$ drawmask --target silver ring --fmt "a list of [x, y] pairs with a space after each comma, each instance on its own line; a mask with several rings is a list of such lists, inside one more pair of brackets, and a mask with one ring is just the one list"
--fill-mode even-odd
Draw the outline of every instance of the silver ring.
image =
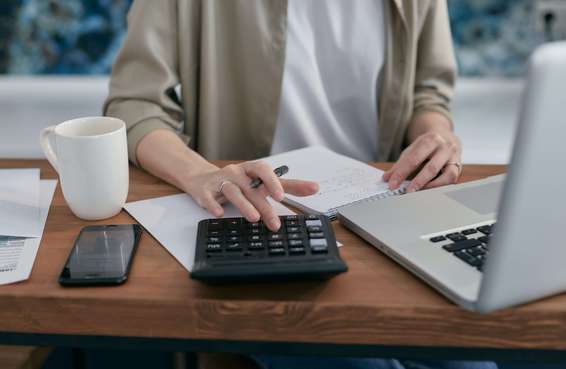
[[231, 181], [227, 180], [222, 180], [219, 185], [217, 192], [220, 194], [222, 194], [223, 188], [226, 184], [231, 183], [232, 183]]
[[450, 165], [455, 165], [458, 169], [458, 178], [461, 175], [463, 168], [461, 163], [457, 162], [449, 162], [445, 164], [445, 168]]

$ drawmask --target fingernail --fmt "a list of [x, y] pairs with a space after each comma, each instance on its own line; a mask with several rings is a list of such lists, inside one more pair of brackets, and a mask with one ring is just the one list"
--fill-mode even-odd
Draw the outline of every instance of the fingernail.
[[392, 180], [390, 181], [389, 182], [389, 187], [390, 189], [394, 189], [398, 187], [398, 185], [397, 181], [393, 180]]
[[416, 192], [416, 188], [412, 186], [408, 186], [406, 190], [407, 194], [408, 193]]
[[283, 201], [284, 197], [284, 193], [280, 191], [277, 191], [275, 195], [276, 196], [275, 199], [276, 200], [280, 202]]

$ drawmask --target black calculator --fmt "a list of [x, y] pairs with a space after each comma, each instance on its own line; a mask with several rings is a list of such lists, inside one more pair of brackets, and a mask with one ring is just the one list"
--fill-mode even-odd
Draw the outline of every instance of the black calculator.
[[347, 266], [340, 257], [332, 227], [328, 218], [322, 215], [288, 215], [280, 217], [281, 227], [278, 232], [271, 232], [262, 222], [252, 223], [243, 218], [208, 219], [199, 223], [194, 267], [191, 273], [192, 278], [209, 282], [225, 282], [283, 280], [317, 278], [327, 278], [347, 270]]

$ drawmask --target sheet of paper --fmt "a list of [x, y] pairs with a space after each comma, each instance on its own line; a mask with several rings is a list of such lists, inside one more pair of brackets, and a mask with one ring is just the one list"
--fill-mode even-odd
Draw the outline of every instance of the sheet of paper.
[[388, 193], [388, 184], [382, 179], [383, 171], [351, 158], [341, 155], [322, 147], [314, 146], [264, 158], [274, 168], [283, 165], [289, 166], [289, 171], [285, 178], [309, 180], [317, 182], [321, 188], [317, 194], [308, 197], [286, 196], [289, 202], [302, 208], [311, 209], [320, 213], [326, 213], [330, 210], [349, 204], [353, 202]]
[[31, 273], [33, 266], [41, 241], [41, 235], [43, 231], [57, 182], [54, 180], [43, 180], [39, 182], [39, 198], [40, 220], [40, 237], [28, 238], [5, 236], [0, 236], [0, 284], [7, 284], [17, 282], [28, 279]]
[[[200, 207], [186, 194], [174, 195], [128, 203], [123, 207], [133, 217], [155, 238], [159, 241], [172, 256], [189, 271], [193, 268], [197, 233], [199, 221], [214, 217], [209, 213]], [[279, 203], [270, 201], [278, 215], [290, 215], [295, 213]], [[240, 213], [232, 204], [227, 204], [224, 208], [224, 217], [241, 217]]]
[[40, 211], [39, 204], [40, 198], [39, 169], [0, 169], [0, 220], [0, 235], [5, 236], [32, 237], [40, 237], [42, 231], [40, 221]]

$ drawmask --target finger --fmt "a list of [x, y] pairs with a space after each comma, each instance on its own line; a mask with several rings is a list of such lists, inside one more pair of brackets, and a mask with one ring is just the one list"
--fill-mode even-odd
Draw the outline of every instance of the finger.
[[405, 150], [398, 161], [394, 165], [389, 181], [389, 188], [392, 190], [398, 188], [400, 184], [426, 160], [434, 152], [437, 147], [438, 146], [428, 140], [418, 140]]
[[262, 161], [256, 161], [254, 162], [247, 163], [243, 166], [246, 174], [250, 177], [255, 178], [260, 178], [267, 189], [272, 198], [278, 201], [282, 201], [284, 197], [284, 191], [279, 179], [273, 171], [270, 165]]
[[277, 231], [281, 226], [279, 218], [267, 200], [265, 190], [260, 189], [260, 191], [251, 188], [250, 185], [251, 178], [246, 175], [243, 167], [235, 165], [228, 165], [222, 169], [224, 177], [233, 183], [230, 184], [237, 185], [242, 193], [259, 213], [261, 218], [270, 230]]
[[279, 229], [281, 225], [280, 220], [276, 213], [265, 197], [255, 192], [246, 194], [248, 198], [259, 213], [263, 221], [270, 230], [275, 232]]
[[209, 212], [216, 217], [223, 217], [224, 211], [222, 207], [219, 203], [210, 192], [205, 192], [200, 195], [195, 199], [198, 204]]
[[406, 192], [414, 192], [419, 190], [422, 188], [437, 176], [453, 154], [452, 150], [448, 147], [444, 147], [439, 149], [426, 164], [407, 186]]
[[450, 165], [445, 167], [442, 174], [437, 178], [427, 184], [424, 188], [427, 189], [447, 185], [457, 183], [459, 176], [459, 170], [455, 165]]
[[227, 183], [222, 187], [222, 192], [226, 199], [232, 203], [248, 221], [252, 222], [256, 222], [260, 220], [260, 215], [252, 204], [243, 194], [239, 187], [233, 183]]
[[319, 191], [319, 186], [316, 182], [300, 180], [288, 179], [281, 179], [280, 181], [282, 185], [285, 192], [286, 193], [297, 196], [309, 196], [314, 194]]

